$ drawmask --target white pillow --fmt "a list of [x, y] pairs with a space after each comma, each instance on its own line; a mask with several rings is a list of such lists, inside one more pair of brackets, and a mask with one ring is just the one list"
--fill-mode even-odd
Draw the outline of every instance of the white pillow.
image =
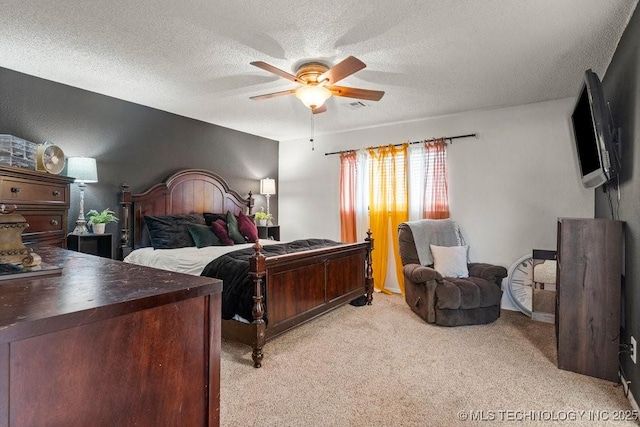
[[467, 265], [467, 258], [468, 246], [453, 246], [449, 247], [430, 245], [432, 256], [434, 260], [434, 269], [440, 273], [444, 277], [464, 278], [469, 276]]

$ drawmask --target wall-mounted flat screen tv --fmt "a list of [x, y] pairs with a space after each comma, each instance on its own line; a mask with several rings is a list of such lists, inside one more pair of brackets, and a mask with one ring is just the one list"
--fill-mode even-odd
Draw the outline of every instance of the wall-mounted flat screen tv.
[[619, 163], [614, 140], [615, 130], [606, 104], [600, 79], [593, 71], [587, 70], [571, 117], [573, 126], [573, 131], [582, 183], [587, 188], [598, 187], [616, 177], [619, 170]]

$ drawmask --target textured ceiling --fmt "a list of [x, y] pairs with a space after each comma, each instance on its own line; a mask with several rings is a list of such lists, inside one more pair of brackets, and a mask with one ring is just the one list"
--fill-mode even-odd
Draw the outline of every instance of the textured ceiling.
[[406, 121], [459, 112], [524, 104], [576, 95], [584, 70], [591, 68], [602, 76], [638, 0], [369, 0], [311, 1], [128, 0], [95, 1], [91, 0], [0, 0], [0, 66], [18, 71], [275, 140], [285, 140], [310, 136], [310, 113], [294, 95], [253, 102], [251, 96], [292, 88], [296, 85], [250, 65], [252, 61], [262, 60], [291, 73], [302, 60], [319, 59], [334, 65], [351, 54], [366, 63], [368, 67], [341, 81], [340, 85], [387, 91], [381, 102], [367, 102], [369, 107], [352, 110], [345, 106], [354, 99], [332, 97], [327, 103], [328, 112], [315, 116], [316, 135]]

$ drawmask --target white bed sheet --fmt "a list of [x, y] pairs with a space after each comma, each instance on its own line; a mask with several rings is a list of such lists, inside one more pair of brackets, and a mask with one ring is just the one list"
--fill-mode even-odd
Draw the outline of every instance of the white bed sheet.
[[[201, 248], [191, 247], [172, 249], [159, 249], [155, 250], [151, 247], [137, 249], [131, 252], [124, 260], [124, 262], [192, 275], [200, 275], [205, 267], [214, 259], [220, 256], [233, 251], [252, 247], [253, 243], [239, 244], [231, 246], [210, 246]], [[272, 244], [283, 243], [279, 241], [261, 239], [260, 244], [264, 246]]]

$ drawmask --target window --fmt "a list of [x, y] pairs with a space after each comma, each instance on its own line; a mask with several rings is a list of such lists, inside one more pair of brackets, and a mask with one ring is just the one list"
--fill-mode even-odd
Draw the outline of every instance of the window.
[[[374, 273], [376, 289], [384, 291], [390, 241], [394, 248], [394, 255], [399, 286], [402, 293], [401, 266], [397, 245], [397, 227], [401, 222], [426, 218], [445, 218], [449, 217], [446, 160], [446, 144], [444, 140], [411, 145], [407, 143], [398, 146], [390, 145], [341, 156], [341, 222], [343, 241], [357, 241], [365, 238], [367, 229], [371, 229], [376, 240], [376, 250], [373, 255]], [[349, 240], [345, 240], [345, 236], [351, 236]]]

